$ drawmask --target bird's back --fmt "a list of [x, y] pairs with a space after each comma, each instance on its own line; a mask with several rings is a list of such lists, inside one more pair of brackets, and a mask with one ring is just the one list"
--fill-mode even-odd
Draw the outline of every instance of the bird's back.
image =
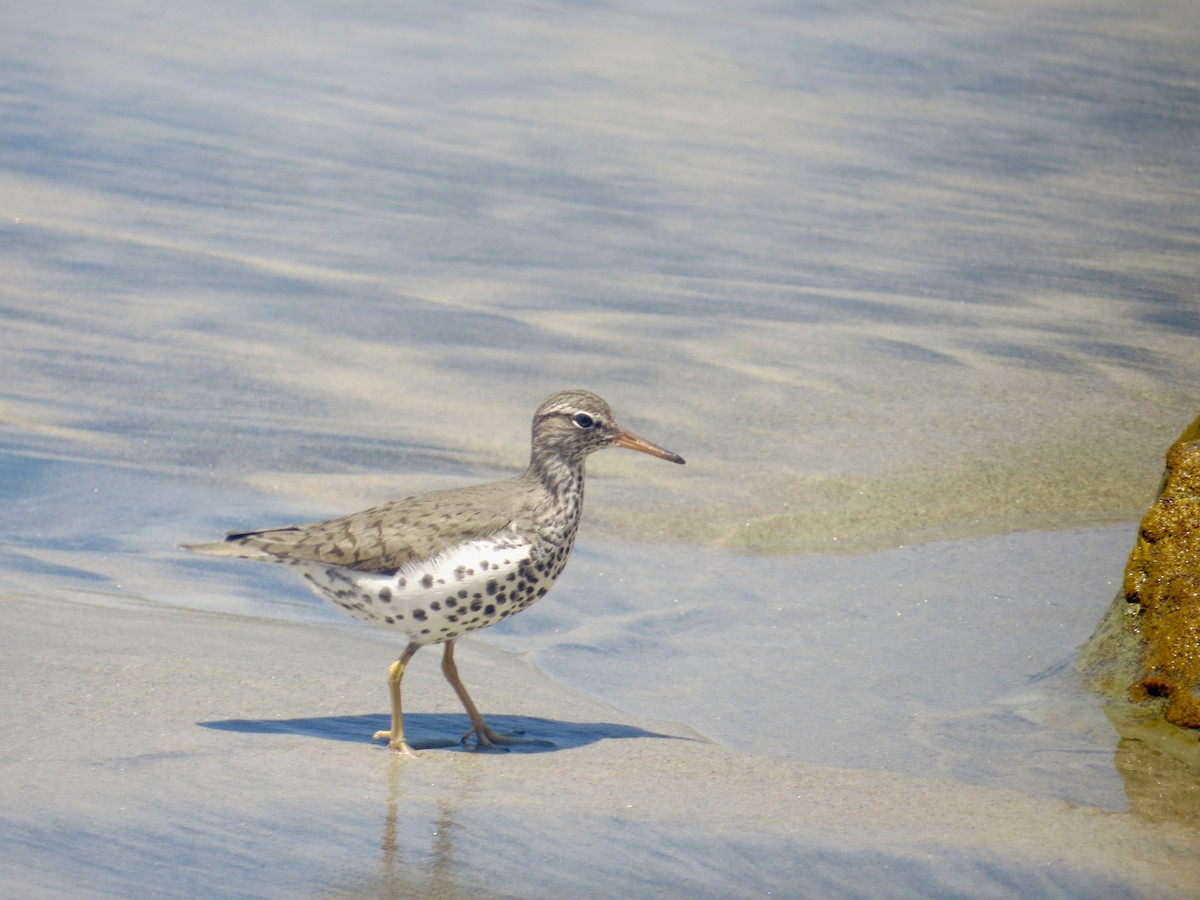
[[298, 562], [316, 563], [370, 573], [391, 573], [417, 561], [432, 559], [462, 544], [508, 534], [533, 539], [540, 506], [549, 502], [528, 477], [520, 476], [507, 480], [437, 491], [397, 500], [355, 513], [323, 521], [241, 532], [230, 532], [223, 541], [189, 546], [185, 549], [215, 555], [281, 563]]

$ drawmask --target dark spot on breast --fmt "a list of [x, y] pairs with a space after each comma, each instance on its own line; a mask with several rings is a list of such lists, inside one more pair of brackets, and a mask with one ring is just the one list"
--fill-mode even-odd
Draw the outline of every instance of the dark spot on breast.
[[432, 601], [429, 605], [430, 610], [435, 611], [440, 611], [441, 607], [440, 603], [437, 601]]
[[496, 612], [496, 607], [490, 604], [485, 607], [483, 611], [485, 616], [490, 617], [494, 616]]
[[427, 589], [432, 587], [434, 583], [434, 579], [431, 573], [427, 573], [421, 578], [420, 584]]
[[425, 610], [420, 608], [413, 610], [412, 614], [413, 618], [419, 621], [425, 621], [427, 618], [427, 614]]
[[382, 587], [379, 592], [379, 598], [382, 603], [390, 603], [392, 599], [392, 593], [391, 589], [387, 587]]
[[490, 596], [494, 595], [498, 589], [498, 584], [494, 581], [489, 581], [486, 587], [486, 593]]

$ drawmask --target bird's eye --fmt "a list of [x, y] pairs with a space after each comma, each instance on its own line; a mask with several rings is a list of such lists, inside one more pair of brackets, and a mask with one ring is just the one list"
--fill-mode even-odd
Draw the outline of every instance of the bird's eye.
[[573, 416], [572, 421], [576, 426], [582, 429], [589, 429], [593, 427], [595, 423], [592, 417], [591, 417], [585, 413], [580, 412]]

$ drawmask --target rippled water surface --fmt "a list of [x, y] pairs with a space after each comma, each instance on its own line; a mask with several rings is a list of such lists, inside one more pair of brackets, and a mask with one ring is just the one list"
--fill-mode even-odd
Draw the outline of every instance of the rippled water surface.
[[[1200, 871], [1196, 833], [1138, 819], [1112, 761], [1116, 738], [1098, 706], [1072, 680], [1069, 661], [1113, 597], [1138, 519], [1156, 490], [1165, 448], [1199, 411], [1200, 12], [1189, 2], [675, 4], [151, 4], [119, 1], [0, 10], [0, 499], [0, 597], [13, 703], [4, 715], [3, 885], [18, 893], [92, 883], [98, 893], [192, 893], [218, 882], [232, 894], [563, 895], [603, 882], [615, 893], [891, 895], [1169, 896]], [[624, 425], [688, 458], [683, 469], [615, 451], [592, 458], [584, 532], [562, 583], [539, 607], [464, 645], [463, 672], [488, 714], [534, 732], [561, 752], [479, 756], [444, 753], [404, 770], [355, 736], [379, 726], [392, 643], [323, 609], [282, 571], [182, 556], [174, 546], [232, 529], [332, 515], [416, 491], [503, 476], [525, 464], [531, 411], [550, 390], [578, 384], [603, 394]], [[414, 662], [413, 724], [434, 742], [457, 735], [459, 713], [426, 652]]]

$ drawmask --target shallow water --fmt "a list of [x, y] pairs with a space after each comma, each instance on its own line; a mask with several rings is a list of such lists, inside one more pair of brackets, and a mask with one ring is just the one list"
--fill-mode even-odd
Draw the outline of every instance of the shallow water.
[[294, 4], [285, 16], [225, 7], [66, 6], [53, 22], [30, 10], [7, 10], [0, 259], [6, 275], [5, 419], [58, 432], [138, 466], [269, 487], [334, 508], [438, 477], [487, 475], [519, 465], [529, 411], [553, 388], [585, 381], [607, 396], [629, 422], [694, 459], [688, 477], [621, 459], [603, 463], [638, 503], [597, 504], [594, 518], [612, 534], [659, 530], [677, 539], [767, 550], [889, 545], [915, 535], [1127, 520], [1138, 515], [1159, 474], [1161, 449], [1195, 413], [1197, 306], [1195, 300], [1195, 11], [1186, 2], [1143, 9], [1070, 2], [1010, 4], [994, 11], [935, 2], [904, 10], [868, 5], [746, 11], [665, 4], [645, 13], [570, 6], [509, 14], [413, 5], [391, 12]]
[[[1070, 660], [1115, 593], [1138, 518], [1155, 492], [1166, 446], [1197, 413], [1200, 16], [1187, 2], [1137, 6], [1063, 0], [984, 7], [941, 2], [738, 8], [714, 4], [338, 7], [310, 1], [278, 9], [123, 2], [0, 10], [7, 51], [0, 60], [0, 495], [8, 512], [0, 552], [13, 702], [5, 724], [5, 884], [22, 892], [92, 879], [98, 893], [193, 893], [216, 879], [232, 894], [461, 893], [550, 896], [604, 882], [615, 892], [803, 893], [807, 895], [1168, 895], [1200, 866], [1200, 839], [1128, 814], [1111, 725], [1071, 675]], [[353, 736], [377, 728], [391, 639], [338, 619], [280, 570], [187, 557], [173, 548], [226, 530], [338, 514], [398, 495], [507, 474], [524, 464], [531, 411], [548, 391], [578, 383], [605, 395], [624, 425], [686, 456], [684, 469], [617, 452], [592, 459], [584, 531], [563, 581], [533, 610], [464, 644], [464, 675], [487, 713], [564, 751], [481, 756], [436, 751], [430, 767], [400, 769]], [[455, 738], [460, 717], [428, 651], [414, 662], [413, 724], [433, 744]], [[48, 711], [78, 702], [56, 665], [87, 679], [92, 750], [64, 750]], [[802, 805], [770, 799], [770, 783], [804, 784]], [[881, 812], [843, 806], [845, 791], [877, 797]], [[1040, 857], [1035, 837], [1061, 836], [1060, 857]], [[97, 836], [128, 827], [123, 844], [98, 851]]]

